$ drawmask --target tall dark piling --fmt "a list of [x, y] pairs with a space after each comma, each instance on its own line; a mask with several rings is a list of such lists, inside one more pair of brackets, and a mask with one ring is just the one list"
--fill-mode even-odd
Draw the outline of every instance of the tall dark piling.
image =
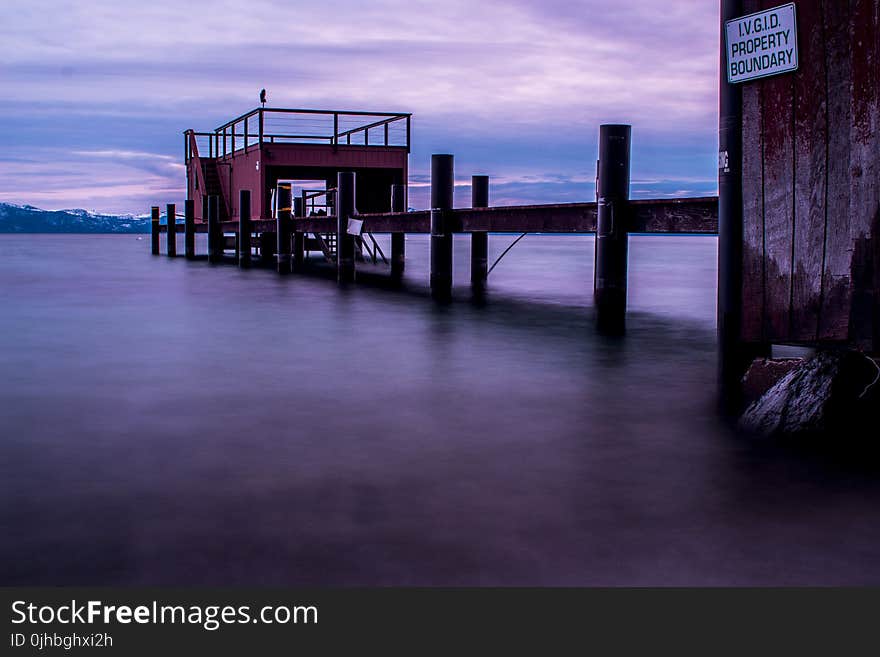
[[151, 206], [151, 255], [160, 255], [160, 208], [157, 206]]
[[[399, 232], [395, 232], [391, 234], [391, 276], [398, 279], [402, 277], [405, 267], [405, 233]], [[402, 184], [395, 184], [391, 186], [391, 212], [406, 212], [406, 186]]]
[[452, 297], [453, 236], [449, 211], [453, 208], [454, 188], [454, 157], [450, 154], [433, 154], [431, 164], [431, 216], [430, 261], [430, 284], [432, 296], [439, 300], [447, 300]]
[[354, 172], [340, 172], [337, 177], [337, 265], [338, 281], [342, 283], [353, 281], [355, 277], [355, 242], [354, 237], [348, 233], [348, 219], [354, 215], [356, 210], [356, 201], [355, 188], [356, 180]]
[[222, 260], [224, 249], [222, 228], [220, 224], [219, 211], [219, 196], [215, 195], [211, 195], [208, 200], [208, 255], [210, 263], [218, 263]]
[[176, 208], [175, 204], [166, 204], [167, 226], [167, 231], [166, 235], [167, 239], [167, 255], [170, 257], [176, 257], [177, 253], [176, 244]]
[[719, 188], [718, 225], [718, 276], [717, 325], [719, 349], [718, 371], [722, 404], [727, 410], [738, 411], [742, 401], [741, 379], [754, 358], [763, 355], [769, 356], [769, 346], [760, 344], [747, 345], [742, 342], [743, 272], [743, 188], [742, 175], [743, 145], [742, 140], [743, 106], [741, 85], [729, 84], [727, 80], [725, 42], [725, 22], [744, 15], [742, 0], [721, 0], [721, 32], [719, 112]]
[[252, 230], [253, 230], [251, 218], [251, 191], [242, 189], [239, 194], [239, 266], [243, 268], [251, 267], [252, 249]]
[[601, 125], [600, 129], [597, 198], [598, 212], [595, 253], [594, 301], [596, 308], [598, 330], [604, 334], [618, 335], [624, 333], [627, 292], [628, 224], [630, 175], [631, 125]]
[[291, 238], [292, 188], [290, 184], [278, 184], [278, 197], [276, 217], [276, 264], [277, 272], [282, 275], [289, 274], [291, 270]]
[[[481, 290], [485, 288], [488, 270], [488, 233], [483, 231], [471, 233], [471, 282], [474, 290]], [[472, 199], [471, 206], [475, 208], [485, 208], [489, 206], [489, 177], [485, 175], [473, 175], [472, 179], [471, 194]]]
[[185, 231], [185, 258], [191, 260], [195, 258], [195, 200], [189, 199], [185, 201], [184, 215], [185, 219], [184, 229]]
[[302, 198], [295, 198], [293, 205], [294, 226], [293, 229], [293, 270], [298, 273], [303, 271], [305, 262], [305, 256], [304, 252], [305, 242], [305, 233], [296, 227], [296, 219], [304, 217], [304, 207]]

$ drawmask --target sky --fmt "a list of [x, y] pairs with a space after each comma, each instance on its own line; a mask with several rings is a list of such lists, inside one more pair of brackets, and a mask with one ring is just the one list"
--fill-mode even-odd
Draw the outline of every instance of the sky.
[[0, 8], [0, 201], [54, 209], [73, 208], [135, 214], [184, 198], [183, 129], [209, 130], [257, 106], [260, 88], [268, 89], [269, 106], [411, 112], [413, 117], [410, 206], [426, 206], [431, 153], [455, 154], [456, 205], [467, 205], [470, 175], [489, 174], [492, 204], [593, 201], [599, 124], [633, 124], [632, 196], [644, 198], [714, 194], [717, 188], [718, 3], [714, 0], [403, 0], [221, 0], [213, 2], [166, 0], [3, 0]]

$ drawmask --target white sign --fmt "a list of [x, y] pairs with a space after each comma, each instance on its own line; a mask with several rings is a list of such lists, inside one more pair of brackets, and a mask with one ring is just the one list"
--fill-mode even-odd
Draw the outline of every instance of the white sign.
[[785, 5], [726, 22], [727, 75], [728, 82], [733, 84], [794, 71], [798, 69], [798, 60], [796, 14], [795, 3]]
[[358, 220], [349, 218], [347, 225], [347, 234], [355, 236], [360, 236], [362, 231], [363, 220]]

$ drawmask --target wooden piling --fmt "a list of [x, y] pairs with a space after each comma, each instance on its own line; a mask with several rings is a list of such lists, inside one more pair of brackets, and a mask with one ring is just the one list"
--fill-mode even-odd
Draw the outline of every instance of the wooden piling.
[[152, 255], [160, 255], [160, 208], [157, 206], [151, 206], [151, 251]]
[[291, 222], [292, 186], [288, 183], [278, 185], [278, 198], [276, 218], [276, 266], [278, 274], [285, 275], [291, 272]]
[[167, 255], [170, 257], [176, 257], [177, 253], [176, 246], [176, 208], [175, 204], [166, 204], [167, 226], [167, 231], [166, 235], [167, 239]]
[[208, 199], [208, 255], [210, 263], [219, 263], [222, 259], [224, 249], [222, 227], [221, 229], [219, 218], [219, 196], [215, 195], [211, 195]]
[[239, 193], [239, 237], [238, 246], [239, 256], [238, 263], [240, 268], [247, 268], [251, 266], [252, 248], [252, 231], [253, 229], [251, 219], [251, 194], [250, 190], [241, 189]]
[[[398, 279], [402, 277], [405, 267], [405, 233], [399, 232], [393, 232], [391, 235], [391, 276]], [[406, 212], [406, 186], [402, 184], [395, 184], [391, 186], [391, 212]]]
[[185, 258], [191, 260], [195, 258], [195, 201], [189, 198], [185, 203]]
[[[485, 288], [488, 271], [488, 232], [479, 231], [471, 233], [471, 281], [473, 289], [480, 290]], [[472, 180], [472, 198], [471, 207], [476, 208], [484, 208], [489, 206], [489, 178], [485, 175], [473, 175]]]
[[[741, 379], [754, 358], [763, 355], [770, 356], [770, 346], [759, 342], [747, 344], [743, 342], [744, 233], [743, 152], [743, 86], [728, 83], [726, 70], [725, 29], [726, 21], [742, 16], [745, 12], [742, 0], [721, 0], [721, 71], [719, 97], [719, 195], [718, 218], [718, 297], [717, 301], [718, 373], [723, 409], [735, 412], [739, 411], [742, 401]], [[750, 98], [746, 100], [747, 107], [753, 103], [751, 94], [761, 91], [749, 88]], [[749, 162], [755, 159], [755, 148], [749, 154]], [[763, 152], [759, 146], [756, 157], [761, 158]], [[759, 171], [762, 165], [760, 158], [757, 165]], [[760, 144], [760, 133], [756, 138]], [[761, 333], [760, 325], [756, 333]], [[761, 224], [757, 222], [759, 232]]]
[[305, 232], [296, 229], [296, 218], [302, 218], [304, 214], [304, 208], [302, 198], [295, 198], [293, 206], [294, 225], [293, 230], [293, 270], [299, 274], [304, 270], [305, 258], [304, 252], [305, 240]]
[[627, 287], [628, 223], [629, 203], [631, 125], [601, 125], [600, 129], [597, 198], [598, 209], [595, 248], [594, 300], [596, 308], [597, 328], [601, 333], [619, 335], [625, 333], [625, 322]]
[[452, 297], [453, 235], [450, 224], [449, 213], [453, 206], [454, 190], [454, 157], [450, 154], [433, 154], [431, 165], [431, 228], [430, 251], [430, 284], [432, 296], [439, 300], [447, 300]]
[[355, 189], [356, 177], [354, 172], [340, 172], [337, 176], [337, 266], [338, 282], [343, 283], [354, 281], [355, 277], [355, 242], [354, 237], [348, 233], [348, 220], [356, 213], [356, 194]]

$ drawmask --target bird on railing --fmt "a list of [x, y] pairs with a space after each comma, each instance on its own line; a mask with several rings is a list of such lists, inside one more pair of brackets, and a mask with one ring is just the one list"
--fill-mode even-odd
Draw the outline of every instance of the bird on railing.
[[266, 91], [265, 89], [261, 89], [260, 94], [260, 102], [263, 108], [264, 107], [265, 107], [267, 95], [266, 97]]

